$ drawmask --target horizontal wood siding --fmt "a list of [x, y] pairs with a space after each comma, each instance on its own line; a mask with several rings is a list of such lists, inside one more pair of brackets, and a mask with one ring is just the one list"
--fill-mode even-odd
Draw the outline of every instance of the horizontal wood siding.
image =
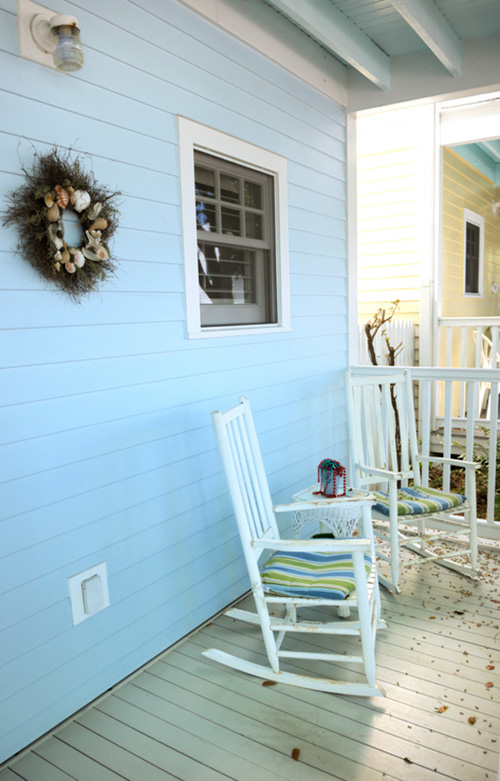
[[[500, 188], [494, 186], [493, 182], [467, 162], [452, 149], [445, 148], [443, 154], [442, 265], [441, 313], [445, 317], [455, 317], [459, 316], [476, 317], [498, 316], [500, 311], [499, 293], [495, 294], [490, 290], [493, 282], [500, 283], [500, 211], [496, 216], [493, 212], [493, 200], [500, 201]], [[464, 296], [464, 209], [468, 209], [484, 219], [483, 295], [479, 297], [475, 296]]]
[[432, 205], [428, 196], [432, 191], [432, 109], [426, 106], [362, 113], [357, 120], [357, 255], [358, 287], [358, 314], [360, 322], [366, 322], [380, 306], [385, 308], [397, 298], [401, 303], [398, 317], [419, 321], [423, 262], [428, 266], [430, 233], [432, 222]]
[[[44, 153], [55, 144], [82, 152], [99, 183], [123, 192], [120, 225], [112, 248], [118, 261], [117, 276], [79, 305], [42, 283], [13, 251], [16, 236], [11, 229], [0, 231], [0, 326], [2, 330], [2, 370], [0, 421], [3, 449], [0, 515], [0, 622], [1, 762], [157, 654], [246, 590], [248, 585], [209, 413], [233, 405], [243, 391], [250, 396], [274, 498], [278, 501], [314, 481], [317, 463], [325, 456], [346, 458], [346, 431], [342, 374], [347, 362], [345, 207], [345, 117], [340, 107], [174, 0], [107, 1], [63, 6], [79, 18], [85, 51], [84, 70], [68, 77], [18, 57], [15, 0], [0, 0], [0, 67], [9, 77], [0, 86], [2, 125], [0, 140], [1, 198], [23, 183], [21, 164], [30, 166], [34, 149]], [[177, 143], [177, 113], [285, 156], [288, 160], [292, 333], [189, 341], [186, 334]], [[106, 560], [111, 606], [73, 628], [66, 578]]]

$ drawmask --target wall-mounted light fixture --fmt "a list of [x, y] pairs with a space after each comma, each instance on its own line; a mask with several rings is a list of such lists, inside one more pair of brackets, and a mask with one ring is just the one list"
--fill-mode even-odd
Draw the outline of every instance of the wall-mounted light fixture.
[[80, 32], [77, 19], [71, 16], [58, 14], [29, 0], [18, 0], [18, 33], [21, 56], [43, 65], [65, 72], [70, 72], [78, 70], [82, 67], [84, 58], [80, 38]]
[[493, 200], [493, 213], [496, 217], [499, 213], [500, 207], [500, 201], [497, 201]]

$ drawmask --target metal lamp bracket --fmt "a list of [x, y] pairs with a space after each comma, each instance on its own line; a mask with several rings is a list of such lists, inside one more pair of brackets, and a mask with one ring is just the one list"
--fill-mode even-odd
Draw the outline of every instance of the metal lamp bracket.
[[31, 20], [30, 26], [33, 39], [35, 43], [42, 52], [52, 54], [53, 48], [49, 20], [41, 14], [36, 14]]

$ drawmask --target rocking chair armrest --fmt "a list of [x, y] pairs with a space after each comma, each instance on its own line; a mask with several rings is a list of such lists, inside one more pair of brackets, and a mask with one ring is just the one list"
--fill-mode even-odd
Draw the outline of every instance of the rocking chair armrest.
[[474, 462], [443, 457], [427, 456], [420, 456], [420, 455], [416, 457], [418, 461], [423, 462], [443, 464], [449, 464], [458, 467], [479, 469], [481, 466], [481, 464]]
[[395, 472], [391, 470], [384, 469], [356, 463], [354, 467], [361, 471], [365, 472], [391, 480], [396, 480], [398, 481], [403, 479], [405, 475], [400, 472]]
[[251, 547], [285, 551], [334, 553], [359, 551], [366, 552], [371, 552], [371, 543], [368, 538], [357, 538], [327, 539], [258, 539], [251, 541]]

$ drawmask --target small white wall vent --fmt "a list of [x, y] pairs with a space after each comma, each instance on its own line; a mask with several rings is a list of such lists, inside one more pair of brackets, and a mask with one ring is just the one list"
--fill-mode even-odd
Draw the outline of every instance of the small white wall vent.
[[109, 597], [106, 562], [101, 562], [93, 567], [68, 578], [68, 585], [74, 626], [79, 623], [110, 605]]

